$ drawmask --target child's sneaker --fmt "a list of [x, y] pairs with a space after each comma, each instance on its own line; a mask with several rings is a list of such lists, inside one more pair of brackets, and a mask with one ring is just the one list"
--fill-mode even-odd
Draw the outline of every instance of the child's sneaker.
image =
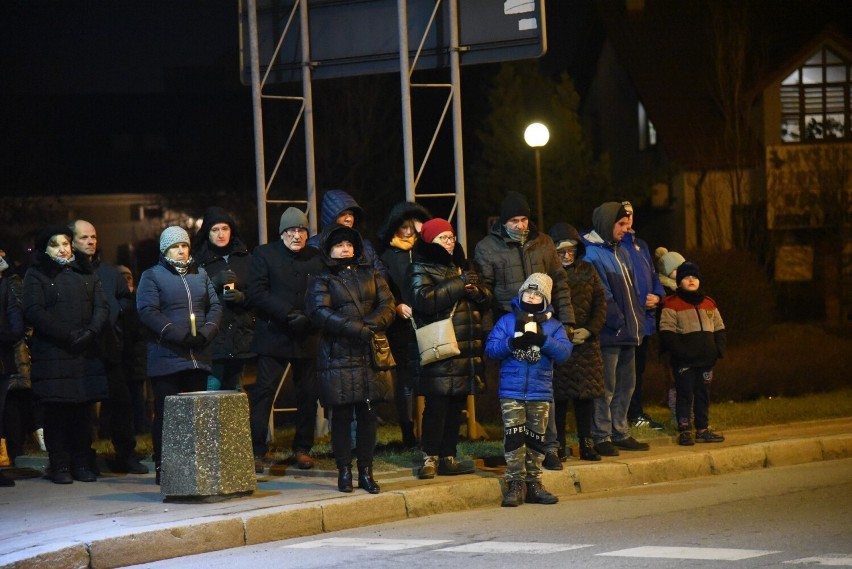
[[706, 443], [719, 443], [725, 440], [724, 436], [714, 433], [708, 429], [704, 429], [706, 430], [696, 432], [695, 442]]
[[694, 446], [695, 442], [690, 431], [683, 431], [679, 433], [678, 444], [682, 446]]

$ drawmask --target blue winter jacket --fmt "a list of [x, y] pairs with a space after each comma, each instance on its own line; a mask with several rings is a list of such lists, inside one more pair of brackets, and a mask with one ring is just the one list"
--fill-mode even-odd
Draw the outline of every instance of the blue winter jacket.
[[[568, 360], [572, 352], [573, 345], [568, 338], [563, 325], [558, 319], [552, 317], [542, 323], [541, 327], [546, 339], [541, 349], [542, 358], [533, 364], [515, 359], [509, 341], [515, 334], [516, 317], [514, 311], [502, 316], [489, 334], [486, 344], [486, 353], [490, 358], [501, 361], [500, 380], [498, 395], [501, 398], [530, 401], [553, 401], [553, 364]], [[512, 302], [513, 310], [521, 310], [516, 297]], [[549, 304], [546, 310], [552, 315], [555, 310]]]
[[[153, 333], [154, 338], [147, 343], [147, 372], [149, 377], [163, 376], [191, 369], [211, 370], [212, 356], [211, 344], [218, 332], [222, 313], [222, 308], [214, 286], [204, 270], [192, 265], [186, 275], [182, 276], [161, 257], [160, 262], [143, 273], [138, 284], [136, 302], [140, 321]], [[191, 349], [183, 346], [182, 341], [191, 330], [190, 312], [195, 315], [197, 332], [207, 338], [207, 344], [202, 349]]]
[[657, 309], [644, 309], [645, 300], [648, 294], [653, 294], [659, 297], [660, 303], [666, 295], [655, 269], [647, 243], [633, 233], [627, 232], [622, 239], [623, 248], [630, 254], [634, 269], [639, 300], [644, 311], [644, 336], [652, 336], [656, 331]]
[[638, 346], [644, 336], [644, 302], [640, 302], [631, 256], [626, 249], [618, 242], [602, 239], [603, 235], [612, 236], [618, 208], [622, 205], [617, 202], [608, 202], [596, 209], [593, 218], [594, 230], [582, 236], [586, 251], [584, 260], [592, 264], [597, 271], [605, 288], [607, 304], [607, 320], [600, 334], [601, 347], [630, 345]]

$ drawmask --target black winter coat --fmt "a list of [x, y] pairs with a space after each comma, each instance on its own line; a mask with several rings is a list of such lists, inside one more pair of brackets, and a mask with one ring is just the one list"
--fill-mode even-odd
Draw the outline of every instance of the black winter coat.
[[[393, 390], [390, 372], [377, 372], [372, 369], [370, 355], [371, 346], [361, 336], [364, 328], [377, 332], [385, 332], [394, 319], [395, 305], [387, 283], [362, 255], [363, 248], [359, 237], [355, 257], [350, 259], [330, 259], [325, 254], [326, 270], [310, 279], [306, 301], [306, 311], [315, 327], [321, 330], [322, 334], [317, 364], [317, 373], [320, 389], [320, 400], [324, 406], [391, 400]], [[333, 225], [323, 231], [320, 242], [324, 249], [328, 238], [343, 226]], [[356, 234], [354, 230], [344, 229]]]
[[17, 372], [15, 357], [15, 347], [24, 335], [24, 330], [23, 312], [21, 302], [12, 287], [10, 277], [4, 278], [0, 275], [0, 377]]
[[414, 246], [414, 261], [409, 269], [409, 295], [412, 300], [413, 316], [418, 327], [448, 318], [454, 306], [458, 303], [453, 318], [453, 325], [461, 355], [419, 367], [419, 357], [411, 359], [418, 364], [417, 379], [417, 392], [421, 395], [451, 395], [474, 394], [479, 383], [474, 378], [482, 375], [483, 334], [480, 313], [489, 308], [492, 301], [490, 290], [479, 286], [473, 291], [467, 291], [460, 276], [463, 267], [474, 267], [465, 258], [462, 246], [457, 242], [452, 257], [441, 245], [419, 241]]
[[98, 342], [92, 342], [84, 352], [73, 352], [70, 347], [72, 333], [87, 329], [99, 336], [109, 321], [109, 308], [99, 279], [85, 255], [78, 254], [73, 262], [61, 265], [42, 252], [36, 252], [33, 264], [27, 271], [24, 280], [23, 299], [25, 322], [33, 328], [31, 347], [31, 376], [34, 395], [42, 402], [55, 403], [81, 403], [101, 400], [107, 397], [106, 376]]
[[256, 311], [256, 330], [250, 349], [257, 354], [281, 358], [316, 358], [319, 339], [318, 333], [306, 326], [293, 330], [288, 322], [288, 315], [305, 314], [305, 297], [309, 278], [321, 272], [324, 266], [321, 254], [317, 249], [307, 246], [295, 254], [279, 239], [271, 243], [257, 246], [254, 251], [252, 257], [248, 291], [252, 306]]
[[558, 223], [550, 231], [550, 236], [556, 243], [570, 238], [578, 243], [574, 264], [566, 268], [568, 282], [576, 321], [575, 328], [586, 328], [593, 335], [582, 344], [576, 345], [569, 360], [556, 365], [554, 371], [554, 400], [581, 399], [588, 399], [605, 396], [603, 376], [603, 363], [599, 339], [599, 334], [606, 321], [607, 309], [605, 290], [595, 268], [589, 263], [581, 260], [585, 252], [585, 245], [574, 227], [565, 223]]
[[214, 361], [238, 358], [251, 358], [255, 355], [250, 348], [254, 336], [255, 326], [254, 312], [250, 307], [249, 283], [252, 257], [239, 237], [233, 237], [231, 251], [227, 258], [209, 246], [209, 240], [205, 239], [193, 252], [193, 257], [198, 266], [204, 268], [211, 280], [220, 272], [230, 269], [236, 274], [235, 289], [246, 295], [242, 303], [227, 301], [222, 297], [222, 290], [216, 290], [223, 308], [220, 330], [213, 343], [212, 350]]

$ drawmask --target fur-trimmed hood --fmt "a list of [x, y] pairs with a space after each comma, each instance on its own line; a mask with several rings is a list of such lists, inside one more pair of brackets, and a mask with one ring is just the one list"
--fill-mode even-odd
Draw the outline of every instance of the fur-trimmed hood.
[[[352, 228], [342, 225], [336, 223], [332, 223], [324, 228], [320, 235], [319, 244], [320, 251], [326, 265], [331, 268], [355, 265], [364, 265], [369, 264], [364, 255], [364, 249], [363, 240], [359, 232]], [[353, 243], [355, 250], [355, 256], [351, 259], [337, 259], [331, 258], [328, 250], [329, 246], [340, 233], [347, 233], [347, 239]]]
[[377, 236], [380, 246], [383, 248], [388, 247], [396, 232], [396, 231], [403, 222], [409, 219], [414, 219], [424, 223], [433, 217], [428, 210], [419, 204], [412, 202], [400, 202], [393, 206], [385, 220], [377, 232]]

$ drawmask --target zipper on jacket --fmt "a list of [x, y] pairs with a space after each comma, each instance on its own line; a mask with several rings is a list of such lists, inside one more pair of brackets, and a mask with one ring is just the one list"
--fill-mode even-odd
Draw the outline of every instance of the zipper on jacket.
[[614, 246], [614, 255], [617, 263], [621, 271], [627, 287], [627, 298], [631, 308], [631, 312], [633, 315], [633, 319], [636, 324], [637, 341], [637, 345], [641, 344], [641, 339], [639, 338], [640, 332], [639, 323], [636, 314], [636, 309], [632, 301], [632, 296], [629, 289], [633, 287], [632, 279], [631, 281], [629, 274], [618, 256], [618, 250], [620, 246], [617, 242]]
[[[187, 293], [189, 312], [191, 314], [193, 314], [193, 309], [191, 293], [188, 283], [184, 275], [179, 275], [184, 285], [185, 289]], [[189, 349], [189, 354], [193, 362], [193, 367], [198, 368], [199, 366], [192, 348]]]

